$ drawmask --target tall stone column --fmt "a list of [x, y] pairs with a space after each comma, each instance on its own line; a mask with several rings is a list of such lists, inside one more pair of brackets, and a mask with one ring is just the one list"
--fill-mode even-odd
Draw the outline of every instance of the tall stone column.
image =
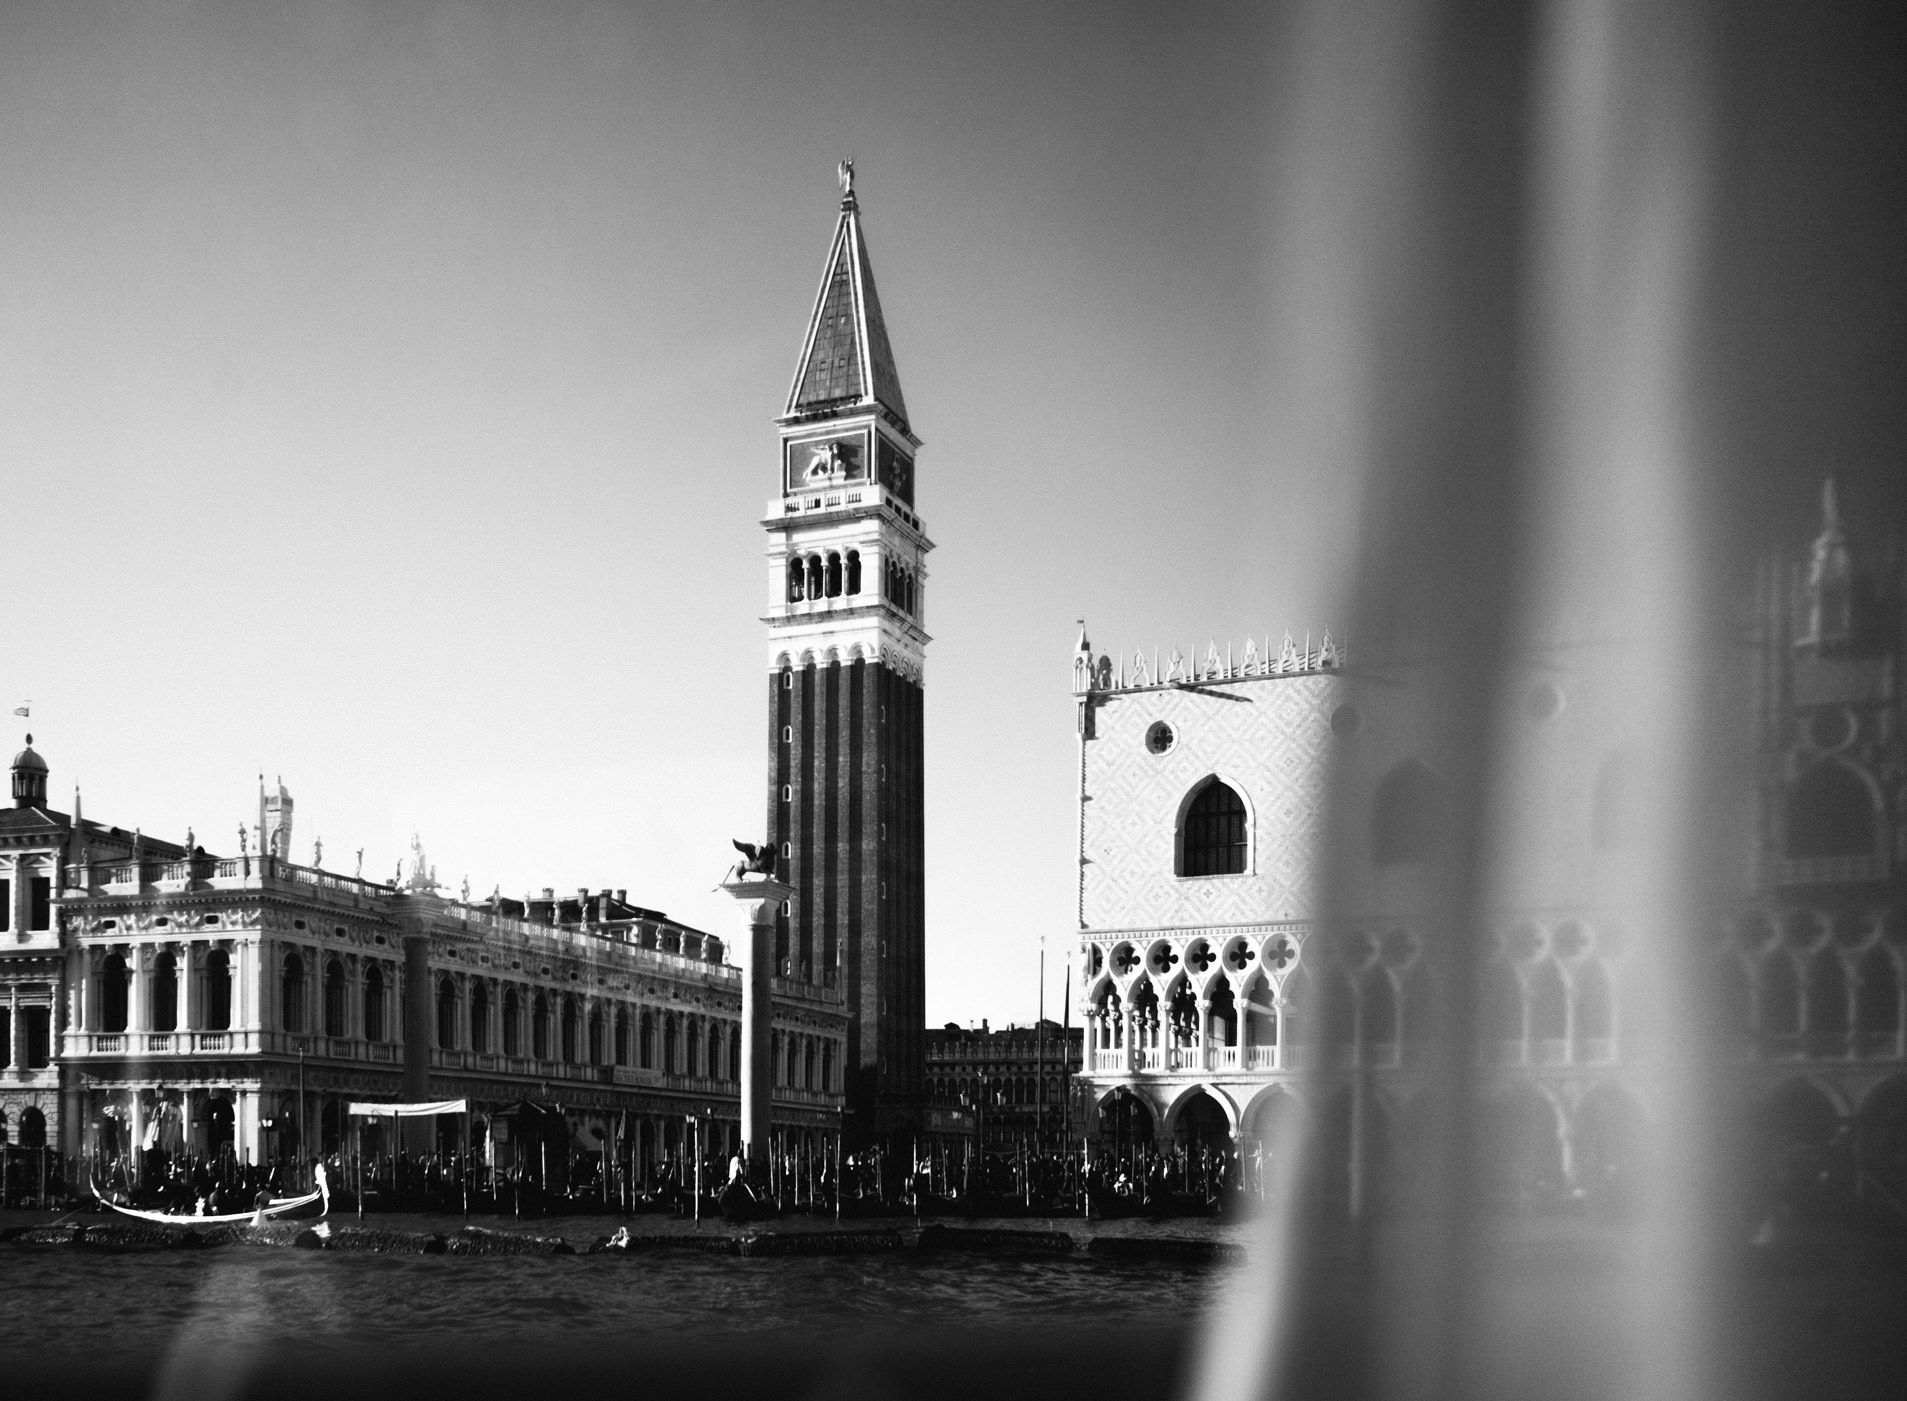
[[782, 903], [792, 895], [793, 887], [767, 876], [738, 874], [723, 883], [722, 889], [733, 898], [744, 930], [734, 944], [742, 958], [743, 980], [742, 1047], [740, 1074], [742, 1154], [752, 1181], [762, 1181], [766, 1174], [770, 1140], [772, 1009], [775, 919]]
[[234, 1091], [234, 1152], [242, 1163], [253, 1164], [263, 1161], [264, 1153], [259, 1107], [259, 1091], [241, 1087]]
[[128, 968], [129, 982], [128, 994], [127, 1051], [142, 1053], [146, 1050], [142, 1035], [150, 1027], [149, 1002], [151, 949], [142, 943], [129, 946]]
[[[429, 941], [427, 933], [406, 933], [403, 939], [404, 971], [402, 998], [403, 1020], [403, 1066], [402, 1089], [404, 1101], [417, 1102], [430, 1100], [430, 1052], [433, 1040], [433, 1002], [429, 961]], [[406, 1150], [414, 1154], [430, 1151], [433, 1121], [423, 1118], [408, 1118], [400, 1121]]]
[[206, 947], [195, 940], [178, 945], [176, 949], [175, 980], [176, 1032], [187, 1033], [196, 1031], [202, 1025], [202, 975]]

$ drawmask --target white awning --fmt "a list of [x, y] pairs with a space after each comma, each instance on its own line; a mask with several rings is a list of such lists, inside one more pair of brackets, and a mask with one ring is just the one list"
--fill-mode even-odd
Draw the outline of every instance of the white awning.
[[470, 1102], [466, 1099], [430, 1102], [388, 1103], [353, 1102], [347, 1106], [349, 1115], [372, 1117], [413, 1117], [446, 1114], [461, 1114], [468, 1111]]

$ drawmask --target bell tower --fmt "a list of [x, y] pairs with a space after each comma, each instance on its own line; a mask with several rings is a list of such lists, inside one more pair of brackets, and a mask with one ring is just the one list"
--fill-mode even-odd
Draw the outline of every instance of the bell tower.
[[921, 442], [912, 432], [870, 266], [850, 161], [840, 167], [844, 198], [779, 430], [779, 492], [768, 506], [768, 831], [777, 855], [776, 876], [794, 889], [775, 920], [774, 948], [779, 977], [843, 991], [850, 1019], [844, 1069], [850, 1138], [860, 1141], [909, 1126], [918, 1116], [924, 1056], [924, 937], [922, 719], [925, 557], [932, 546], [915, 511], [914, 465]]

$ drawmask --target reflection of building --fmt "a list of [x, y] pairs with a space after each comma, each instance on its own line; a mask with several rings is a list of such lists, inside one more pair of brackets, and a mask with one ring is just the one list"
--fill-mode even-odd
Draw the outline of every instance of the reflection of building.
[[[419, 850], [404, 881], [385, 885], [293, 865], [272, 849], [287, 850], [287, 795], [260, 812], [267, 841], [237, 857], [218, 857], [70, 817], [45, 807], [45, 765], [29, 748], [14, 761], [16, 805], [0, 822], [10, 849], [14, 934], [0, 948], [0, 968], [14, 1028], [45, 1027], [50, 1043], [16, 1030], [1, 1103], [16, 1123], [37, 1107], [64, 1151], [121, 1151], [133, 1143], [211, 1153], [228, 1144], [253, 1161], [295, 1152], [310, 1121], [326, 1149], [339, 1145], [341, 1105], [350, 1100], [471, 1098], [479, 1114], [525, 1099], [560, 1103], [575, 1121], [578, 1148], [600, 1147], [599, 1131], [626, 1112], [638, 1163], [653, 1162], [679, 1141], [684, 1115], [712, 1111], [721, 1126], [737, 1119], [741, 983], [719, 940], [627, 903], [621, 891], [474, 904], [440, 896]], [[776, 988], [776, 1121], [820, 1132], [836, 1122], [846, 1020], [839, 991], [778, 980]]]
[[[1366, 847], [1345, 878], [1348, 911], [1413, 910], [1440, 842], [1441, 780], [1415, 756], [1425, 748], [1410, 701], [1411, 669], [1341, 655], [1329, 641], [1169, 659], [1103, 657], [1082, 636], [1074, 665], [1083, 761], [1079, 903], [1087, 1047], [1082, 1076], [1103, 1115], [1118, 1110], [1122, 1133], [1260, 1138], [1276, 1114], [1307, 1115], [1322, 1129], [1327, 1161], [1348, 1162], [1355, 1083], [1371, 1086], [1363, 1140], [1376, 1155], [1395, 1139], [1420, 1086], [1415, 1050], [1435, 1009], [1436, 961], [1407, 917], [1364, 914], [1329, 932], [1317, 928], [1311, 876], [1320, 841], [1327, 762], [1341, 781], [1347, 821]], [[1765, 1108], [1758, 1122], [1776, 1142], [1822, 1150], [1858, 1127], [1866, 1169], [1907, 1179], [1907, 1047], [1903, 1047], [1907, 889], [1907, 718], [1901, 570], [1866, 578], [1851, 566], [1831, 496], [1806, 574], [1765, 571], [1751, 650], [1759, 771], [1752, 882], [1712, 928], [1713, 987], [1745, 1050], [1747, 1082]], [[1477, 1005], [1481, 1055], [1492, 1064], [1490, 1110], [1518, 1151], [1525, 1187], [1588, 1188], [1616, 1175], [1651, 1110], [1646, 1078], [1630, 1074], [1649, 1037], [1648, 999], [1636, 973], [1633, 932], [1598, 903], [1635, 841], [1634, 793], [1646, 774], [1648, 737], [1609, 664], [1619, 643], [1549, 644], [1524, 656], [1512, 738], [1517, 789], [1539, 797], [1516, 810], [1518, 850], [1532, 853], [1506, 897]], [[1300, 1056], [1323, 1056], [1308, 1087], [1322, 1102], [1301, 1103]]]
[[966, 1110], [961, 1122], [970, 1124], [988, 1141], [1060, 1142], [1070, 1126], [1069, 1091], [1080, 1066], [1081, 1028], [1066, 1028], [1050, 1020], [1030, 1026], [962, 1028], [954, 1023], [926, 1030], [925, 1053], [926, 1092], [929, 1105], [944, 1110]]
[[924, 557], [932, 547], [914, 510], [912, 434], [869, 264], [851, 174], [799, 365], [780, 424], [781, 488], [767, 509], [770, 571], [768, 829], [780, 863], [776, 874], [796, 888], [776, 927], [776, 953], [784, 978], [844, 994], [849, 1018], [846, 1083], [850, 1134], [862, 1137], [913, 1122], [920, 1103], [924, 972], [922, 722]]

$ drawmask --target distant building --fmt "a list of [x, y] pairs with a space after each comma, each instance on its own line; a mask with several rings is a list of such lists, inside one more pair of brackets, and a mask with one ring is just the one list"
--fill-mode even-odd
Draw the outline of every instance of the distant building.
[[[1329, 636], [1188, 656], [1111, 658], [1081, 635], [1073, 667], [1081, 756], [1078, 906], [1086, 1085], [1098, 1133], [1255, 1144], [1278, 1114], [1304, 1114], [1320, 1127], [1331, 1179], [1350, 1163], [1357, 1086], [1367, 1086], [1361, 1134], [1372, 1156], [1396, 1150], [1424, 1081], [1417, 1049], [1434, 1009], [1439, 960], [1406, 915], [1440, 843], [1441, 779], [1420, 760], [1411, 665], [1343, 653]], [[1765, 567], [1736, 685], [1752, 688], [1758, 773], [1738, 899], [1698, 932], [1718, 1003], [1742, 1050], [1740, 1077], [1773, 1161], [1790, 1148], [1822, 1153], [1857, 1136], [1864, 1168], [1907, 1186], [1907, 650], [1907, 591], [1900, 561], [1864, 573], [1850, 558], [1831, 490], [1806, 568]], [[1637, 985], [1634, 931], [1596, 901], [1635, 840], [1634, 805], [1649, 723], [1619, 690], [1611, 639], [1558, 637], [1530, 649], [1517, 662], [1514, 772], [1540, 800], [1518, 814], [1519, 837], [1543, 857], [1503, 902], [1477, 1011], [1493, 1116], [1525, 1150], [1516, 1167], [1529, 1187], [1586, 1191], [1619, 1175], [1652, 1111], [1646, 1074], [1648, 988]], [[1347, 872], [1345, 926], [1320, 929], [1315, 886], [1328, 767], [1342, 775], [1349, 830], [1367, 834], [1363, 855]], [[1324, 1037], [1299, 1033], [1298, 1017], [1315, 1017]]]
[[1029, 1026], [962, 1028], [956, 1023], [926, 1030], [926, 1084], [931, 1123], [942, 1132], [977, 1133], [987, 1142], [1012, 1141], [1064, 1143], [1075, 1121], [1070, 1094], [1081, 1064], [1082, 1030], [1048, 1020]]
[[[12, 761], [14, 807], [0, 811], [0, 1004], [8, 1021], [0, 1106], [12, 1142], [109, 1156], [143, 1146], [261, 1161], [353, 1145], [342, 1109], [348, 1101], [471, 1099], [477, 1120], [524, 1099], [563, 1107], [584, 1150], [624, 1123], [639, 1165], [655, 1162], [679, 1145], [685, 1116], [713, 1114], [718, 1141], [737, 1131], [741, 986], [720, 939], [628, 903], [622, 890], [474, 902], [441, 893], [420, 848], [393, 883], [362, 880], [289, 862], [290, 795], [261, 795], [260, 820], [238, 856], [218, 856], [55, 811], [46, 805], [47, 764], [30, 746]], [[840, 990], [781, 979], [775, 981], [775, 1119], [780, 1132], [820, 1136], [838, 1125], [848, 1020]]]
[[920, 1120], [925, 993], [923, 767], [925, 557], [932, 546], [913, 504], [917, 450], [873, 280], [850, 169], [844, 167], [846, 190], [800, 359], [779, 426], [778, 494], [768, 504], [768, 831], [779, 857], [778, 876], [796, 887], [776, 927], [776, 954], [783, 978], [845, 996], [848, 1019], [846, 1091], [850, 1140], [907, 1130]]

